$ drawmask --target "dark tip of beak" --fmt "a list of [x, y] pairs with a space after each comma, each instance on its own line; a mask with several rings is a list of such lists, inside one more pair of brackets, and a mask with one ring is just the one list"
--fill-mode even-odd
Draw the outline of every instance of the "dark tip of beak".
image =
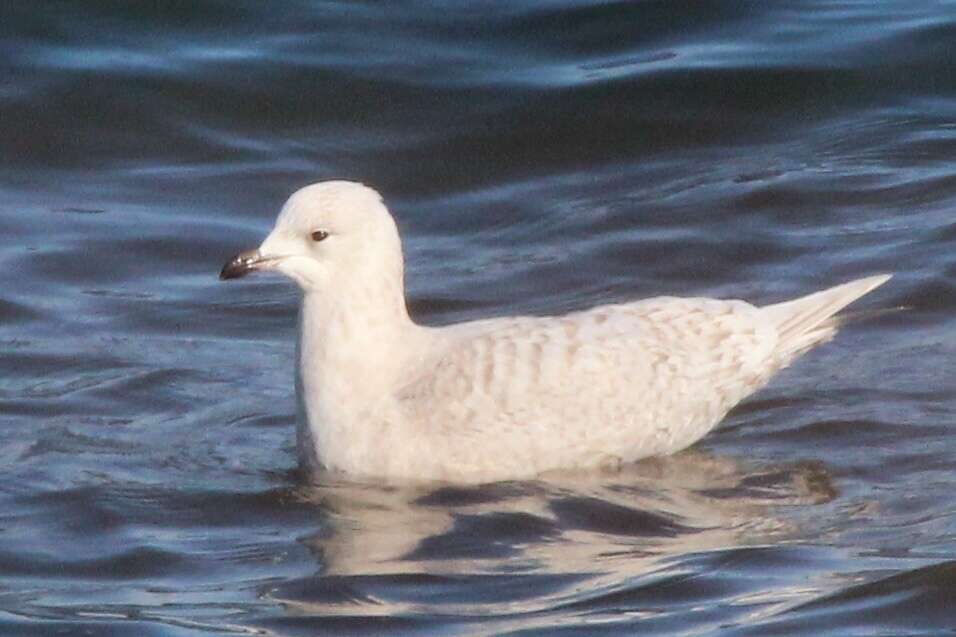
[[225, 263], [219, 275], [220, 280], [225, 280], [239, 278], [244, 276], [256, 269], [256, 265], [260, 260], [260, 253], [256, 250], [247, 250], [236, 255]]

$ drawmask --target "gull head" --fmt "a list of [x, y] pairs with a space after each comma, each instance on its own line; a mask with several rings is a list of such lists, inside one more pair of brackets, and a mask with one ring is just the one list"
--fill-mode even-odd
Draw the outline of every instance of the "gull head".
[[304, 292], [327, 291], [332, 286], [354, 284], [359, 281], [381, 278], [391, 279], [402, 276], [402, 259], [400, 241], [394, 221], [376, 191], [359, 183], [344, 181], [326, 181], [306, 186], [293, 194], [281, 209], [274, 227], [258, 248], [241, 252], [228, 261], [220, 271], [220, 279], [235, 279], [259, 270], [274, 270], [292, 279]]

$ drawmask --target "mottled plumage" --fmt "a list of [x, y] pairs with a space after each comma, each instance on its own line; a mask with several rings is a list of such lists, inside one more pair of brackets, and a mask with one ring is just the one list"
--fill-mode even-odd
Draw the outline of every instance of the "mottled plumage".
[[767, 383], [773, 374], [811, 347], [832, 337], [838, 324], [834, 313], [890, 278], [885, 275], [858, 280], [796, 300], [760, 308], [742, 301], [664, 297], [601, 307], [557, 317], [505, 317], [436, 328], [415, 325], [405, 310], [401, 246], [395, 224], [375, 190], [349, 182], [327, 182], [306, 187], [292, 196], [257, 253], [245, 253], [223, 268], [224, 279], [262, 268], [276, 269], [294, 279], [303, 291], [299, 359], [299, 392], [304, 411], [298, 440], [304, 461], [361, 476], [409, 480], [486, 481], [533, 476], [552, 469], [605, 466], [678, 451], [700, 439], [738, 402]]

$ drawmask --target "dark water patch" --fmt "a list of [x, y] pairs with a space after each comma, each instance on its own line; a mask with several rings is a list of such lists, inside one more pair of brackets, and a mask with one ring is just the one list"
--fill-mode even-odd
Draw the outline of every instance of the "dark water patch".
[[107, 212], [105, 209], [97, 208], [69, 207], [64, 207], [62, 208], [55, 208], [51, 210], [56, 213], [86, 215], [92, 215], [103, 214]]
[[128, 616], [120, 613], [103, 613], [102, 619], [92, 619], [67, 613], [57, 613], [55, 617], [43, 617], [40, 613], [15, 611], [0, 612], [0, 630], [25, 637], [47, 637], [67, 632], [80, 635], [86, 634], [107, 637], [141, 636], [146, 637], [195, 637], [211, 633], [223, 632], [227, 634], [232, 631], [211, 626], [190, 627], [186, 626], [177, 626], [170, 622], [150, 619], [136, 619], [137, 613], [132, 613]]
[[175, 512], [177, 525], [208, 527], [233, 526], [243, 527], [260, 523], [271, 524], [270, 517], [279, 514], [289, 524], [313, 524], [322, 522], [323, 515], [309, 506], [304, 506], [286, 486], [262, 492], [205, 491], [194, 488], [184, 498], [172, 491], [149, 489], [131, 489], [127, 487], [111, 496], [110, 501], [115, 506], [129, 510], [131, 523], [156, 523], [171, 511]]
[[217, 339], [221, 337], [225, 325], [236, 329], [247, 338], [271, 341], [273, 345], [280, 342], [285, 350], [294, 345], [297, 310], [295, 304], [294, 292], [286, 286], [271, 282], [262, 282], [233, 287], [238, 291], [236, 302], [227, 302], [228, 292], [213, 287], [216, 283], [211, 276], [208, 286], [210, 302], [206, 304], [198, 304], [195, 299], [179, 300], [165, 299], [133, 306], [129, 314], [115, 319], [119, 327], [126, 329], [134, 328], [144, 333], [160, 336], [169, 334], [171, 330], [183, 337]]
[[172, 524], [181, 529], [254, 526], [258, 523], [269, 523], [270, 517], [279, 514], [290, 524], [296, 518], [297, 524], [321, 522], [323, 516], [311, 507], [303, 505], [287, 487], [259, 492], [202, 491], [193, 487], [186, 495], [156, 486], [123, 484], [116, 486], [91, 485], [61, 491], [43, 492], [30, 496], [18, 496], [18, 506], [62, 520], [78, 538], [91, 533], [115, 530], [123, 526]]
[[318, 636], [323, 635], [349, 637], [368, 637], [385, 634], [424, 635], [447, 622], [440, 618], [415, 617], [396, 615], [391, 616], [375, 615], [351, 615], [343, 614], [318, 617], [305, 614], [271, 618], [266, 620], [253, 621], [253, 625], [273, 633], [292, 636], [299, 635]]
[[189, 570], [188, 564], [182, 556], [162, 551], [145, 548], [119, 554], [114, 553], [96, 559], [63, 561], [57, 556], [33, 554], [0, 555], [0, 567], [7, 575], [26, 577], [50, 576], [60, 574], [65, 569], [78, 579], [107, 580], [125, 580], [146, 577], [162, 578]]
[[[75, 432], [64, 426], [48, 426], [38, 433], [36, 441], [28, 447], [21, 456], [21, 460], [31, 459], [49, 454], [65, 454], [88, 453], [104, 454], [108, 453], [117, 454], [129, 453], [137, 449], [135, 445], [124, 441], [105, 437], [94, 437]], [[113, 422], [120, 425], [128, 423], [120, 420]]]
[[27, 400], [0, 400], [0, 408], [4, 414], [11, 418], [18, 416], [25, 416], [31, 420], [39, 418], [55, 417], [73, 413], [73, 411], [69, 406], [52, 404], [39, 404], [35, 401]]
[[587, 614], [605, 613], [623, 615], [628, 613], [652, 615], [665, 612], [664, 607], [674, 607], [674, 611], [686, 610], [685, 605], [697, 605], [701, 600], [718, 601], [731, 598], [742, 589], [730, 578], [722, 577], [718, 571], [708, 568], [709, 575], [701, 575], [693, 572], [677, 573], [661, 577], [648, 576], [644, 582], [639, 581], [621, 590], [616, 590], [593, 596], [589, 596], [562, 607], [562, 611], [581, 612]]
[[[898, 432], [899, 423], [890, 423], [871, 420], [830, 420], [807, 423], [794, 428], [781, 431], [776, 434], [783, 438], [806, 439], [810, 438], [818, 440], [823, 444], [853, 443], [862, 444], [866, 441], [875, 441], [881, 438], [892, 439]], [[915, 430], [912, 435], [920, 435]]]
[[[375, 601], [371, 596], [362, 590], [361, 582], [351, 578], [317, 575], [286, 582], [270, 591], [270, 595], [276, 598], [290, 601], [316, 605], [331, 606], [347, 605], [351, 606], [374, 605]], [[427, 576], [423, 575], [419, 579], [428, 580]]]
[[417, 499], [415, 503], [424, 506], [447, 507], [458, 507], [470, 505], [481, 505], [504, 501], [509, 498], [521, 494], [533, 492], [533, 487], [525, 483], [495, 483], [478, 487], [471, 487], [451, 485], [437, 488]]
[[898, 299], [900, 305], [913, 309], [906, 313], [915, 315], [950, 310], [956, 307], [956, 282], [952, 281], [950, 277], [934, 276], [924, 278], [916, 289], [910, 289], [907, 294]]
[[734, 183], [746, 183], [762, 181], [769, 181], [784, 175], [784, 171], [777, 169], [766, 169], [747, 173], [743, 173], [734, 178]]
[[552, 521], [525, 513], [511, 512], [498, 512], [479, 515], [460, 514], [455, 516], [453, 527], [446, 533], [425, 538], [406, 558], [412, 560], [455, 559], [459, 557], [473, 559], [502, 559], [512, 555], [519, 555], [526, 544], [546, 542], [560, 533]]
[[[209, 240], [199, 237], [194, 238], [170, 235], [162, 236], [129, 238], [118, 241], [104, 237], [85, 240], [77, 244], [57, 249], [45, 248], [37, 252], [24, 254], [17, 265], [19, 271], [54, 282], [72, 284], [110, 283], [117, 286], [129, 282], [157, 279], [157, 272], [166, 278], [190, 274], [210, 275], [219, 261], [225, 262], [229, 255], [227, 249], [223, 249], [221, 259], [209, 252]], [[104, 235], [108, 229], [102, 228]]]
[[594, 499], [571, 497], [551, 502], [550, 507], [564, 526], [614, 535], [637, 537], [671, 537], [694, 532], [694, 530], [667, 516], [654, 512], [631, 509]]
[[731, 634], [752, 634], [771, 635], [792, 634], [796, 630], [814, 629], [824, 634], [862, 635], [874, 630], [916, 631], [912, 634], [927, 634], [931, 631], [948, 632], [952, 626], [952, 614], [950, 604], [950, 591], [956, 575], [953, 562], [943, 562], [938, 564], [912, 569], [864, 584], [847, 587], [791, 609], [766, 622], [762, 622], [751, 628], [736, 630]]
[[24, 305], [7, 300], [0, 299], [0, 324], [7, 325], [30, 321], [39, 318], [41, 314]]
[[8, 396], [32, 399], [42, 399], [63, 398], [79, 392], [90, 390], [100, 385], [112, 382], [125, 376], [129, 372], [120, 364], [109, 368], [93, 371], [77, 376], [75, 367], [59, 368], [57, 372], [39, 380], [35, 379], [29, 380], [21, 378], [16, 379], [22, 383], [19, 387], [6, 387], [5, 392]]
[[523, 600], [562, 591], [581, 581], [583, 577], [570, 574], [559, 576], [535, 575], [481, 575], [441, 576], [424, 573], [409, 573], [400, 575], [348, 577], [329, 576], [309, 578], [274, 589], [271, 594], [286, 602], [334, 605], [342, 604], [373, 605], [385, 602], [408, 604], [433, 604], [437, 606], [464, 604], [487, 605], [506, 602], [519, 603]]

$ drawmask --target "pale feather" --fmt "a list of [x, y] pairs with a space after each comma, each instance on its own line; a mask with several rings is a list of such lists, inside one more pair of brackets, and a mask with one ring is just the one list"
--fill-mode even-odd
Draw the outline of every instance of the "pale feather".
[[742, 301], [663, 297], [626, 304], [604, 306], [560, 317], [523, 317], [495, 319], [444, 328], [443, 337], [452, 341], [440, 357], [426, 360], [427, 370], [395, 393], [404, 419], [415, 423], [449, 465], [437, 477], [456, 479], [526, 476], [561, 467], [588, 467], [672, 453], [693, 444], [711, 430], [737, 402], [764, 386], [773, 375], [802, 352], [832, 336], [837, 326], [832, 314], [889, 278], [884, 276], [860, 280], [787, 303], [759, 308]]
[[[445, 480], [475, 482], [535, 476], [548, 470], [612, 465], [675, 452], [696, 442], [716, 425], [729, 410], [805, 351], [833, 336], [840, 322], [837, 311], [890, 278], [885, 275], [861, 279], [795, 300], [759, 308], [742, 301], [664, 297], [601, 307], [557, 317], [505, 317], [437, 328], [419, 326], [409, 318], [405, 303], [401, 244], [394, 221], [375, 190], [351, 182], [327, 182], [305, 187], [287, 200], [274, 228], [255, 254], [255, 267], [279, 270], [302, 288], [299, 359], [301, 455], [306, 462], [360, 476], [402, 480]], [[253, 262], [245, 254], [234, 269]], [[323, 240], [312, 238], [318, 228]]]

